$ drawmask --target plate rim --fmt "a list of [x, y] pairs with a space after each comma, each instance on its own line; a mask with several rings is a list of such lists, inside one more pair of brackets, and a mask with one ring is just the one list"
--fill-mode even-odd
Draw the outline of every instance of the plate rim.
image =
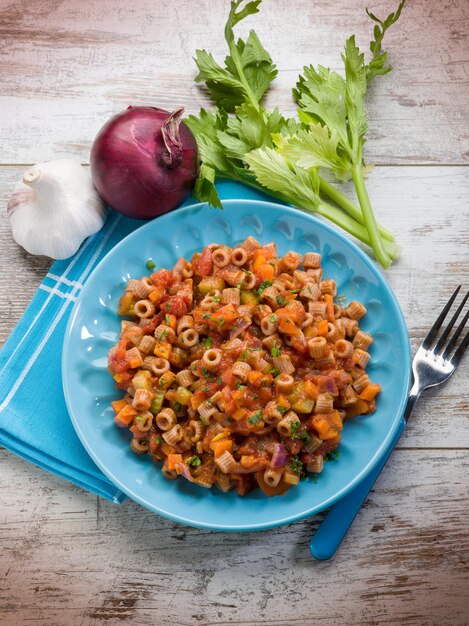
[[81, 429], [80, 422], [75, 413], [69, 391], [66, 373], [67, 369], [73, 325], [86, 294], [86, 285], [106, 262], [108, 258], [126, 245], [128, 240], [137, 236], [141, 229], [150, 229], [157, 220], [173, 217], [175, 212], [188, 212], [209, 207], [208, 203], [202, 202], [193, 203], [164, 214], [144, 223], [129, 233], [110, 250], [106, 254], [98, 263], [88, 277], [72, 308], [67, 324], [63, 341], [61, 370], [63, 391], [69, 416], [76, 433], [89, 456], [108, 479], [131, 499], [155, 513], [173, 521], [194, 527], [224, 532], [247, 532], [264, 530], [292, 523], [312, 516], [326, 509], [349, 493], [371, 473], [387, 450], [401, 423], [410, 387], [411, 371], [411, 353], [409, 333], [400, 305], [393, 291], [379, 267], [358, 245], [339, 230], [313, 215], [290, 206], [264, 200], [236, 198], [223, 199], [223, 205], [229, 205], [233, 203], [267, 209], [274, 207], [296, 217], [301, 216], [319, 226], [340, 239], [356, 253], [379, 279], [380, 283], [394, 302], [397, 312], [397, 320], [400, 332], [405, 338], [404, 385], [394, 423], [366, 466], [344, 487], [319, 504], [299, 513], [289, 515], [273, 521], [238, 525], [217, 524], [216, 522], [203, 522], [167, 511], [135, 493], [109, 470], [96, 454]]

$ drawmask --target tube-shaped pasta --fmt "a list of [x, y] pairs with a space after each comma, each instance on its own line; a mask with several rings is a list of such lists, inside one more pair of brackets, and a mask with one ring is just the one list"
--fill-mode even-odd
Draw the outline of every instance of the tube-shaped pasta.
[[206, 350], [201, 358], [202, 364], [207, 370], [211, 371], [215, 371], [220, 365], [222, 357], [222, 353], [219, 349], [211, 348]]
[[140, 351], [136, 346], [126, 351], [126, 359], [130, 364], [132, 368], [136, 368], [140, 367], [143, 363], [142, 355]]
[[191, 267], [190, 263], [187, 262], [181, 269], [181, 276], [185, 279], [189, 278], [193, 276], [193, 271]]
[[324, 302], [309, 301], [308, 304], [308, 310], [311, 315], [313, 315], [313, 318], [321, 318], [321, 319], [325, 318], [327, 304]]
[[261, 323], [262, 319], [273, 314], [273, 311], [271, 307], [266, 304], [260, 304], [255, 307], [253, 316], [254, 320], [257, 324]]
[[275, 380], [275, 385], [279, 393], [283, 394], [287, 394], [287, 395], [293, 391], [295, 386], [295, 382], [292, 376], [284, 373], [281, 373]]
[[121, 336], [128, 331], [130, 328], [134, 328], [138, 326], [133, 322], [129, 320], [122, 320], [121, 323]]
[[144, 454], [148, 451], [149, 447], [148, 441], [146, 439], [142, 440], [140, 440], [137, 438], [133, 437], [130, 443], [130, 448], [135, 454], [140, 455]]
[[140, 388], [142, 389], [136, 389], [135, 394], [132, 401], [132, 406], [138, 411], [144, 411], [148, 410], [151, 405], [152, 400], [155, 394], [151, 391], [146, 389]]
[[195, 324], [193, 317], [189, 315], [184, 315], [178, 320], [177, 325], [177, 333], [180, 334], [185, 330], [189, 329], [190, 328], [194, 328]]
[[330, 279], [321, 281], [320, 280], [319, 287], [323, 295], [328, 294], [334, 296], [337, 294], [337, 290], [336, 281], [332, 279]]
[[274, 356], [272, 360], [275, 368], [277, 368], [281, 374], [291, 374], [296, 370], [291, 360], [289, 355], [281, 355], [279, 356], [275, 357]]
[[205, 310], [206, 311], [215, 311], [217, 307], [219, 299], [221, 298], [218, 298], [218, 302], [213, 296], [209, 295], [206, 295], [200, 303], [201, 308]]
[[333, 409], [333, 397], [328, 393], [321, 393], [317, 396], [315, 408], [315, 413], [330, 413]]
[[264, 475], [264, 481], [271, 487], [276, 487], [280, 482], [282, 478], [284, 472], [283, 468], [270, 468], [265, 470]]
[[199, 334], [194, 328], [190, 328], [183, 331], [178, 337], [178, 343], [184, 348], [190, 348], [194, 346], [198, 343], [199, 339]]
[[318, 454], [317, 455], [313, 455], [306, 467], [307, 471], [311, 473], [321, 473], [323, 469], [324, 461], [324, 459], [322, 455]]
[[359, 394], [367, 387], [370, 382], [368, 375], [364, 373], [359, 376], [352, 382], [352, 386], [358, 395]]
[[319, 359], [323, 358], [327, 355], [329, 351], [329, 347], [327, 341], [324, 337], [314, 337], [307, 342], [308, 350], [311, 358], [315, 359]]
[[222, 290], [221, 299], [222, 304], [229, 304], [240, 305], [240, 290], [236, 288], [226, 288]]
[[348, 385], [343, 389], [341, 390], [341, 394], [340, 394], [343, 406], [348, 406], [355, 403], [357, 400], [357, 394], [352, 386], [353, 385]]
[[305, 317], [304, 321], [301, 324], [301, 328], [307, 328], [311, 326], [313, 322], [313, 318], [314, 319], [312, 314], [308, 312]]
[[172, 428], [176, 423], [176, 415], [174, 411], [170, 408], [166, 407], [157, 414], [155, 420], [157, 425], [160, 430], [166, 431]]
[[176, 339], [176, 335], [173, 329], [169, 326], [165, 324], [161, 324], [154, 330], [154, 335], [157, 340], [171, 343], [175, 343]]
[[273, 399], [266, 405], [264, 409], [262, 418], [266, 425], [273, 425], [282, 419], [282, 415], [278, 409], [277, 404]]
[[323, 272], [322, 268], [317, 268], [319, 269], [307, 269], [307, 272], [310, 277], [311, 275], [312, 280], [314, 280], [314, 282], [318, 283], [320, 282], [322, 278]]
[[313, 282], [307, 282], [304, 286], [300, 292], [300, 297], [309, 300], [314, 301], [318, 301], [321, 297], [321, 291], [317, 284]]
[[275, 333], [277, 329], [277, 316], [273, 315], [269, 315], [271, 316], [265, 317], [261, 321], [260, 326], [261, 330], [264, 335], [271, 335]]
[[234, 265], [238, 266], [242, 266], [246, 263], [248, 258], [248, 254], [246, 250], [242, 247], [238, 247], [231, 250], [230, 260]]
[[197, 442], [201, 440], [205, 432], [205, 427], [200, 420], [190, 420], [189, 425], [193, 431], [193, 435], [191, 438], [192, 442], [196, 443]]
[[222, 454], [215, 459], [215, 463], [223, 473], [227, 474], [238, 468], [238, 464], [231, 453], [229, 451], [225, 450]]
[[293, 274], [293, 278], [301, 285], [305, 285], [307, 283], [311, 281], [311, 279], [309, 275], [304, 271], [300, 270], [295, 270]]
[[363, 331], [359, 330], [355, 335], [353, 339], [353, 345], [355, 348], [359, 348], [366, 351], [368, 347], [373, 343], [373, 339], [371, 335]]
[[182, 370], [176, 374], [176, 379], [179, 385], [186, 388], [190, 386], [195, 380], [195, 378], [192, 373], [189, 369], [185, 369], [183, 370]]
[[168, 360], [164, 358], [160, 357], [155, 357], [152, 361], [151, 367], [151, 371], [158, 377], [162, 375], [170, 369], [170, 364]]
[[274, 332], [274, 334], [268, 336], [261, 340], [264, 347], [270, 351], [273, 347], [277, 347], [281, 346], [282, 341], [278, 334]]
[[226, 268], [223, 275], [225, 282], [229, 285], [233, 287], [240, 285], [242, 281], [245, 273], [241, 270], [233, 269]]
[[144, 335], [138, 345], [139, 350], [146, 354], [152, 354], [155, 347], [156, 342], [155, 338], [150, 335]]
[[329, 342], [334, 344], [343, 336], [336, 325], [329, 322], [328, 325], [328, 331], [325, 337]]
[[154, 315], [155, 311], [155, 307], [150, 300], [143, 299], [136, 302], [134, 306], [134, 314], [140, 318], [147, 318]]
[[183, 435], [182, 428], [180, 424], [176, 424], [162, 434], [163, 439], [165, 440], [167, 444], [173, 447], [182, 439]]
[[303, 256], [295, 251], [288, 251], [280, 261], [280, 269], [285, 272], [290, 272], [292, 273], [302, 265], [303, 261]]
[[330, 369], [334, 368], [336, 364], [334, 355], [332, 351], [329, 351], [325, 356], [321, 358], [316, 360], [315, 364], [318, 369]]
[[293, 411], [288, 411], [281, 420], [277, 423], [276, 428], [280, 435], [284, 437], [291, 435], [292, 429], [292, 424], [297, 424], [295, 423], [301, 424], [297, 414]]
[[254, 274], [250, 272], [248, 272], [244, 274], [242, 281], [241, 286], [243, 289], [250, 290], [254, 288], [256, 284], [256, 278]]
[[310, 269], [308, 268], [316, 269], [320, 268], [321, 260], [321, 254], [313, 252], [309, 252], [305, 254], [303, 260], [303, 265], [305, 269]]
[[249, 254], [247, 255], [251, 255], [254, 250], [260, 247], [260, 245], [258, 241], [254, 238], [252, 236], [248, 236], [243, 242], [240, 247], [242, 247]]
[[141, 299], [145, 299], [148, 295], [154, 288], [153, 284], [150, 280], [150, 286], [145, 279], [140, 279], [142, 280], [137, 281], [137, 284], [133, 290], [137, 296]]
[[161, 470], [166, 479], [173, 480], [175, 480], [178, 476], [177, 472], [174, 470], [169, 470], [167, 466], [167, 461], [165, 461], [163, 465]]
[[208, 423], [210, 422], [213, 415], [217, 412], [217, 408], [213, 406], [212, 401], [208, 400], [199, 405], [197, 410], [201, 417]]
[[357, 301], [351, 301], [344, 311], [345, 315], [354, 320], [361, 319], [366, 313], [366, 309], [363, 304]]
[[358, 348], [354, 350], [353, 358], [354, 362], [358, 365], [364, 369], [366, 368], [371, 357], [369, 353], [359, 348]]
[[308, 454], [312, 454], [323, 444], [323, 440], [322, 440], [315, 435], [314, 434], [310, 434], [310, 441], [303, 446], [302, 451], [306, 452]]
[[340, 358], [347, 358], [353, 355], [354, 351], [354, 347], [353, 347], [352, 343], [344, 339], [340, 339], [335, 342], [334, 348], [336, 355]]
[[232, 366], [232, 371], [233, 375], [240, 379], [241, 381], [246, 382], [247, 376], [251, 370], [251, 366], [247, 363], [242, 362], [238, 361]]
[[125, 291], [128, 292], [135, 293], [139, 286], [139, 280], [133, 279], [131, 279], [127, 282]]
[[345, 330], [345, 333], [347, 337], [352, 337], [358, 332], [359, 328], [357, 321], [346, 316], [342, 316], [341, 319], [343, 325]]
[[212, 260], [215, 266], [220, 267], [218, 268], [225, 267], [230, 261], [230, 256], [228, 251], [222, 248], [218, 248], [212, 252]]

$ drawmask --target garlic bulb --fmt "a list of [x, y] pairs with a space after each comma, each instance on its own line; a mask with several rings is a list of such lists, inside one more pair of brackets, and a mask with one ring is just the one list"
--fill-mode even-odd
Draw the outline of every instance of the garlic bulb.
[[7, 212], [15, 241], [31, 254], [48, 256], [57, 259], [65, 259], [71, 256], [77, 251], [84, 239], [100, 230], [104, 224], [106, 211], [101, 200], [92, 184], [89, 171], [74, 160], [64, 159], [37, 164], [25, 172], [22, 180], [17, 183], [7, 207]]

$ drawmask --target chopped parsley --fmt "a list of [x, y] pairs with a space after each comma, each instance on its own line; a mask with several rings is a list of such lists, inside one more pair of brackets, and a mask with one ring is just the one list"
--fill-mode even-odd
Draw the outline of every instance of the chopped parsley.
[[270, 316], [269, 319], [271, 323], [276, 323], [277, 319], [278, 319], [278, 315], [276, 314], [274, 314]]
[[338, 449], [334, 449], [334, 450], [329, 451], [326, 456], [326, 460], [337, 460], [341, 457], [340, 452]]
[[155, 443], [158, 445], [162, 444], [163, 440], [161, 437], [158, 437], [155, 439]]
[[209, 313], [206, 313], [202, 314], [202, 319], [207, 319], [211, 317]]
[[146, 268], [147, 266], [148, 270], [153, 271], [156, 267], [156, 265], [151, 258], [149, 258], [146, 263]]
[[265, 279], [261, 284], [257, 290], [257, 294], [259, 295], [263, 295], [262, 294], [267, 287], [272, 286], [272, 281]]
[[213, 342], [211, 337], [207, 337], [206, 339], [205, 337], [204, 344], [205, 348], [208, 349], [212, 347]]
[[222, 385], [222, 379], [220, 376], [217, 380], [217, 384], [220, 385]]
[[210, 387], [206, 386], [205, 386], [201, 388], [201, 391], [205, 393], [210, 391]]
[[213, 300], [216, 302], [220, 302], [220, 297], [218, 296], [213, 296]]
[[258, 425], [258, 424], [260, 421], [262, 416], [262, 412], [260, 410], [256, 412], [247, 420], [250, 424], [254, 425]]
[[182, 404], [180, 402], [176, 401], [174, 404], [174, 410], [176, 413], [180, 411], [182, 407]]
[[283, 306], [285, 303], [285, 301], [282, 296], [281, 297], [280, 295], [276, 297], [276, 301], [278, 305], [279, 306]]
[[292, 422], [291, 424], [290, 435], [292, 439], [300, 438], [298, 434], [298, 430], [300, 427], [300, 423], [299, 421], [297, 422]]
[[271, 350], [271, 356], [274, 357], [278, 357], [280, 355], [280, 351], [278, 347], [279, 346], [273, 346]]
[[165, 322], [169, 327], [171, 323], [171, 319], [169, 315], [170, 314], [165, 314]]
[[247, 387], [240, 382], [238, 382], [236, 383], [236, 387], [238, 390], [242, 390], [246, 388]]
[[164, 340], [166, 338], [167, 334], [167, 330], [166, 329], [164, 330], [163, 331], [160, 336], [160, 340]]
[[206, 378], [210, 377], [210, 374], [209, 370], [208, 370], [204, 367], [202, 367], [201, 370], [203, 374]]
[[279, 405], [278, 404], [277, 408], [280, 413], [283, 414], [287, 411], [287, 408], [283, 406]]
[[191, 466], [197, 467], [201, 465], [201, 461], [199, 457], [196, 455], [195, 455], [189, 459], [187, 463], [190, 467]]
[[207, 426], [207, 422], [205, 418], [201, 415], [199, 413], [199, 418], [204, 426]]
[[278, 368], [274, 368], [269, 371], [269, 373], [274, 377], [275, 377], [279, 374], [279, 370]]
[[299, 438], [304, 441], [304, 442], [307, 446], [312, 440], [312, 438], [311, 436], [307, 431], [303, 431], [300, 435]]
[[303, 472], [303, 463], [302, 463], [297, 455], [295, 455], [291, 457], [291, 458], [289, 466], [292, 471], [300, 477], [302, 476]]
[[172, 304], [168, 302], [166, 302], [165, 305], [165, 307], [167, 311], [171, 311], [172, 309]]

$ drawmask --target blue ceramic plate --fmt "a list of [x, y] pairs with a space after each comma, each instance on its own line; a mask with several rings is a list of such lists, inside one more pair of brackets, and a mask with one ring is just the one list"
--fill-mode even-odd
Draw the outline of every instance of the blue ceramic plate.
[[[66, 401], [74, 427], [85, 448], [102, 471], [131, 498], [160, 515], [193, 526], [229, 531], [243, 531], [263, 529], [293, 522], [326, 508], [348, 492], [373, 468], [396, 432], [407, 398], [410, 374], [410, 347], [405, 322], [395, 297], [374, 263], [356, 246], [334, 229], [298, 210], [266, 202], [247, 200], [229, 200], [224, 202], [224, 211], [216, 211], [203, 204], [187, 206], [149, 222], [125, 238], [101, 261], [85, 285], [71, 314], [64, 342], [63, 361], [63, 381]], [[375, 414], [356, 418], [345, 424], [339, 459], [326, 462], [323, 473], [314, 480], [309, 478], [282, 497], [267, 498], [257, 489], [243, 498], [233, 493], [224, 494], [215, 488], [208, 490], [181, 479], [169, 482], [148, 457], [138, 457], [129, 450], [130, 433], [114, 426], [110, 402], [119, 396], [107, 371], [107, 352], [119, 337], [120, 321], [116, 313], [118, 301], [127, 280], [147, 274], [146, 260], [151, 257], [158, 267], [171, 268], [179, 256], [189, 257], [209, 243], [218, 242], [233, 246], [249, 235], [253, 235], [261, 242], [275, 241], [281, 256], [291, 249], [299, 252], [316, 251], [322, 253], [324, 276], [337, 280], [338, 292], [348, 300], [357, 299], [366, 305], [367, 313], [360, 326], [376, 338], [370, 350], [372, 357], [368, 370], [373, 381], [382, 386]]]

